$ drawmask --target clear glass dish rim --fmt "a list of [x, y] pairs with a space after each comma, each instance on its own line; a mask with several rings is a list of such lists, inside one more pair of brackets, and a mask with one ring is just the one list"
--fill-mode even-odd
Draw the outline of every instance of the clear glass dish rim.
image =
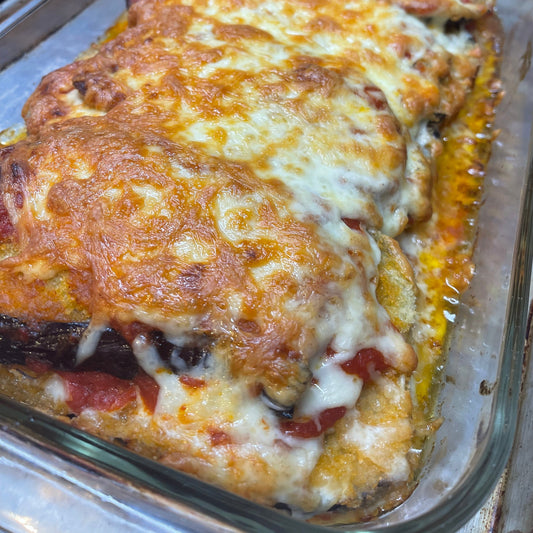
[[[478, 510], [497, 482], [506, 464], [512, 448], [517, 421], [529, 306], [529, 294], [533, 253], [533, 165], [531, 140], [521, 201], [518, 234], [513, 255], [512, 271], [501, 354], [498, 385], [495, 391], [487, 441], [474, 466], [446, 497], [428, 512], [396, 525], [381, 525], [366, 530], [364, 524], [342, 527], [343, 531], [358, 533], [373, 531], [385, 531], [389, 533], [448, 532], [458, 529]], [[0, 428], [54, 453], [80, 466], [92, 465], [103, 475], [115, 479], [124, 479], [142, 490], [169, 497], [226, 524], [252, 531], [295, 531], [324, 532], [336, 529], [305, 523], [244, 499], [78, 430], [26, 406], [18, 404], [0, 394]], [[172, 523], [173, 511], [167, 510], [165, 519]]]

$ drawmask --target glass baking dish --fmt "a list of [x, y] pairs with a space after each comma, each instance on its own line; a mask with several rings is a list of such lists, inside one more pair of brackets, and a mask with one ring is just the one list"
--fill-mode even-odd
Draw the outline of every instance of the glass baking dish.
[[[419, 483], [412, 496], [395, 510], [365, 524], [342, 526], [343, 531], [428, 532], [451, 532], [462, 526], [484, 502], [499, 478], [511, 450], [517, 418], [529, 296], [532, 250], [531, 230], [533, 213], [530, 156], [531, 125], [533, 114], [533, 73], [530, 68], [532, 51], [533, 1], [516, 2], [500, 0], [497, 7], [506, 35], [501, 74], [506, 92], [498, 111], [496, 127], [501, 130], [487, 171], [484, 204], [481, 210], [475, 257], [476, 276], [457, 309], [451, 334], [439, 405], [444, 421], [433, 440]], [[65, 425], [23, 405], [0, 396], [0, 526], [13, 531], [55, 531], [76, 526], [79, 531], [177, 531], [211, 532], [234, 531], [325, 531], [333, 529], [309, 525], [276, 511], [257, 505]], [[34, 9], [11, 14], [9, 31], [2, 30], [2, 6], [0, 2], [0, 49], [9, 49], [18, 32], [39, 24], [31, 13], [55, 19], [62, 28], [0, 72], [0, 131], [21, 124], [20, 108], [43, 74], [70, 61], [104, 33], [124, 8], [123, 0], [97, 0], [66, 24], [64, 19], [72, 17], [45, 0], [30, 2]]]

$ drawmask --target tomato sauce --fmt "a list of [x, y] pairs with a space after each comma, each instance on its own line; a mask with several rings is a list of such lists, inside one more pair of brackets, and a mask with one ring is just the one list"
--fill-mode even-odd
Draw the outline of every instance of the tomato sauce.
[[346, 373], [358, 375], [364, 382], [372, 381], [374, 373], [380, 373], [386, 371], [390, 366], [381, 352], [374, 348], [363, 348], [351, 359], [342, 363], [340, 366]]
[[97, 371], [88, 371], [76, 372], [58, 371], [65, 384], [67, 392], [67, 404], [74, 414], [79, 414], [84, 410], [90, 408], [102, 411], [112, 411], [120, 409], [137, 399], [138, 391], [147, 409], [152, 412], [155, 410], [159, 389], [157, 383], [149, 376], [143, 372], [136, 375], [132, 381], [121, 379], [106, 373]]
[[280, 423], [281, 430], [286, 434], [294, 437], [303, 438], [316, 438], [332, 427], [335, 423], [345, 415], [347, 410], [346, 406], [340, 406], [323, 410], [318, 417], [305, 420], [285, 420]]

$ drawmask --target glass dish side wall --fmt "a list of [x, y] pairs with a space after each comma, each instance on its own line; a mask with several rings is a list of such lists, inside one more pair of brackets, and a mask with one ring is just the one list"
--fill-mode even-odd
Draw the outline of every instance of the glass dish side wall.
[[[480, 214], [475, 256], [476, 274], [469, 289], [463, 298], [455, 318], [444, 373], [444, 384], [439, 403], [444, 422], [436, 434], [433, 451], [424, 469], [420, 483], [407, 504], [379, 520], [379, 524], [396, 524], [411, 517], [414, 509], [420, 515], [432, 512], [433, 502], [442, 501], [451, 502], [445, 509], [463, 523], [461, 516], [472, 513], [488, 495], [497, 478], [493, 473], [503, 469], [515, 428], [526, 323], [531, 265], [531, 128], [533, 113], [533, 97], [530, 90], [533, 78], [530, 62], [533, 16], [533, 4], [500, 1], [498, 5], [498, 14], [504, 26], [505, 40], [501, 71], [505, 94], [497, 112], [495, 128], [500, 132], [493, 146], [491, 161], [486, 174], [484, 200]], [[447, 531], [445, 525], [430, 521], [432, 531]], [[514, 264], [510, 259], [514, 251], [516, 255]]]
[[[517, 4], [510, 0], [499, 2], [499, 12], [505, 27], [506, 39], [502, 74], [506, 95], [499, 108], [497, 125], [502, 131], [493, 149], [493, 156], [487, 174], [485, 204], [481, 212], [476, 258], [477, 274], [458, 312], [450, 346], [441, 410], [445, 420], [435, 439], [434, 448], [414, 494], [398, 509], [363, 527], [344, 527], [350, 531], [451, 531], [461, 526], [482, 503], [499, 477], [510, 449], [516, 419], [531, 265], [529, 230], [531, 226], [531, 190], [525, 187], [528, 170], [528, 153], [533, 97], [526, 88], [533, 86], [533, 76], [528, 67], [533, 25], [533, 0]], [[172, 523], [185, 531], [191, 524], [202, 525], [203, 531], [242, 530], [299, 530], [303, 524], [268, 509], [252, 504], [96, 439], [89, 437], [7, 401], [0, 401], [0, 445], [15, 455], [25, 449], [27, 469], [38, 468], [59, 484], [73, 484], [90, 497], [105, 503], [111, 516], [118, 513], [133, 521], [145, 516], [146, 523], [159, 524], [164, 529]], [[99, 1], [29, 54], [0, 73], [0, 129], [18, 123], [21, 105], [44, 73], [69, 61], [107, 28], [124, 6], [121, 0]], [[41, 462], [32, 466], [32, 448]], [[308, 531], [324, 531], [328, 529], [305, 526]], [[519, 205], [525, 206], [520, 217]], [[511, 259], [515, 248], [514, 264]]]

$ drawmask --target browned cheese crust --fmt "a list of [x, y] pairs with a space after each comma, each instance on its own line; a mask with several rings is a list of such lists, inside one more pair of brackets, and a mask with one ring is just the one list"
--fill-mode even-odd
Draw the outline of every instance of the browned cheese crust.
[[[358, 508], [350, 518], [360, 520], [398, 504], [413, 487], [418, 458], [417, 415], [409, 383], [418, 360], [409, 335], [421, 316], [416, 275], [395, 237], [431, 217], [435, 158], [442, 148], [434, 133], [441, 123], [450, 123], [467, 98], [482, 60], [482, 50], [462, 24], [445, 21], [480, 17], [491, 9], [491, 2], [382, 0], [331, 1], [326, 0], [140, 0], [130, 3], [127, 27], [112, 39], [90, 49], [82, 58], [45, 76], [23, 108], [27, 137], [0, 150], [0, 314], [24, 320], [23, 335], [10, 334], [20, 346], [45, 323], [90, 323], [68, 363], [55, 356], [32, 356], [0, 368], [0, 391], [59, 416], [70, 415], [72, 424], [264, 504], [284, 503], [293, 509], [322, 514], [317, 520], [331, 520], [328, 510], [340, 506]], [[89, 364], [107, 327], [119, 333], [133, 362], [128, 376]]]

